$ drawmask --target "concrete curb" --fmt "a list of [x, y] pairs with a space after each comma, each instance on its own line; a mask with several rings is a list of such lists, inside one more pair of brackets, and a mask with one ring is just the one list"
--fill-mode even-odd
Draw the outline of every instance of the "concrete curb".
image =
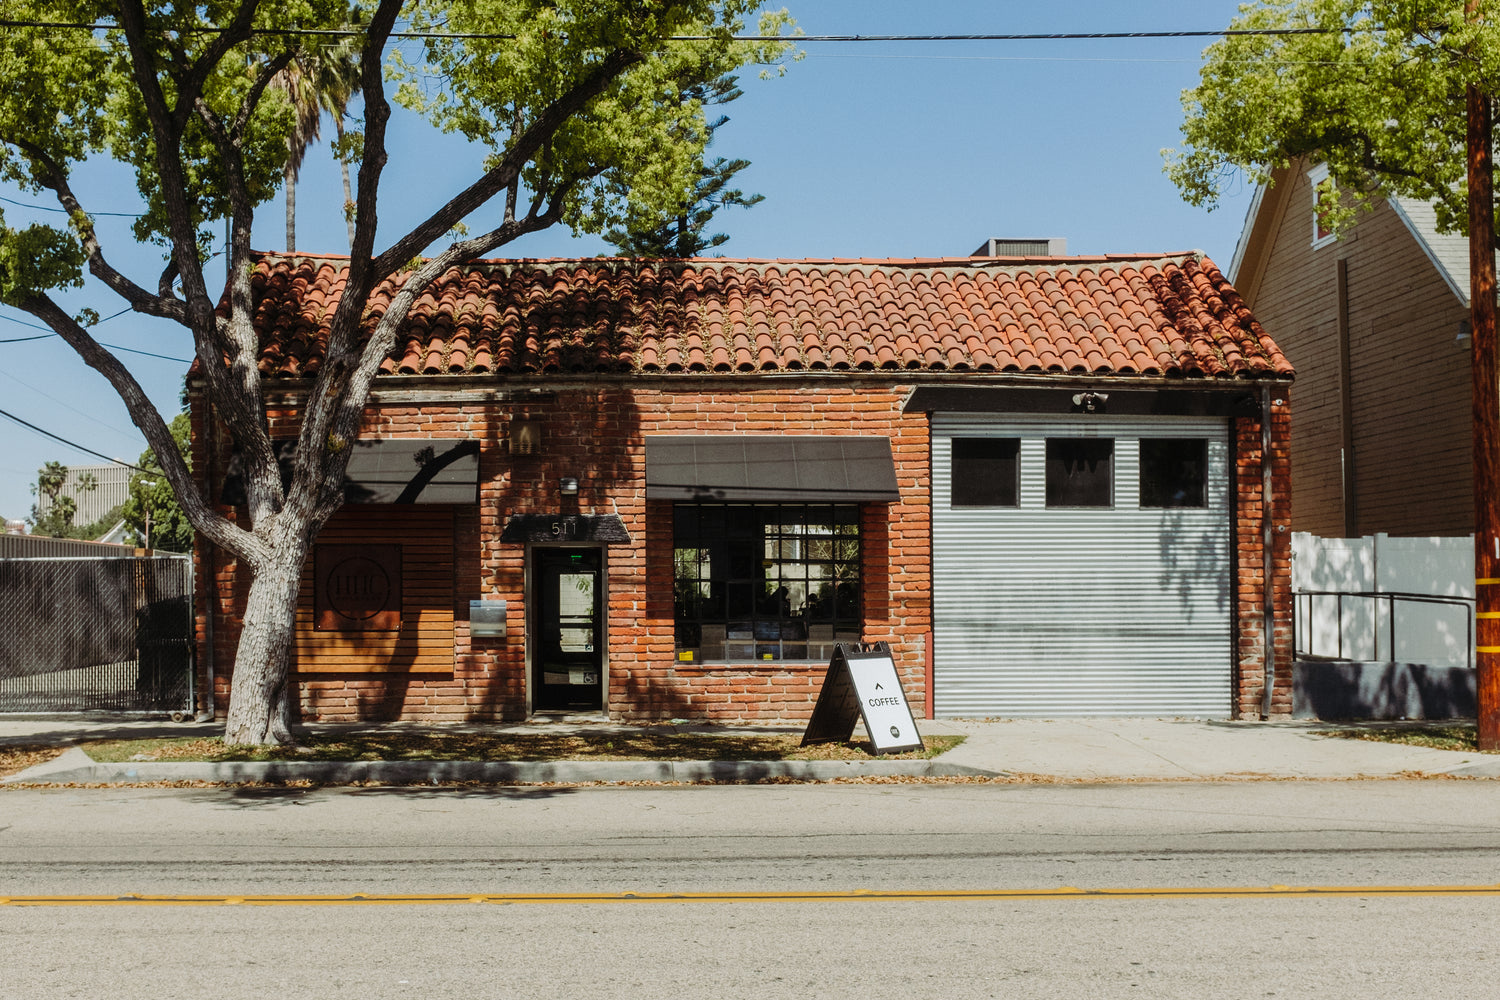
[[1448, 768], [1433, 772], [1459, 777], [1478, 778], [1500, 778], [1500, 758], [1492, 758], [1481, 762]]
[[81, 748], [72, 748], [57, 758], [4, 779], [0, 783], [135, 783], [185, 781], [232, 783], [307, 781], [322, 784], [380, 783], [398, 785], [425, 785], [464, 782], [495, 784], [667, 782], [694, 783], [743, 783], [769, 780], [828, 781], [840, 778], [900, 776], [913, 777], [994, 776], [996, 772], [931, 760], [867, 761], [596, 761], [516, 762], [453, 761], [441, 762], [379, 761], [331, 762], [138, 762], [100, 763], [92, 761]]

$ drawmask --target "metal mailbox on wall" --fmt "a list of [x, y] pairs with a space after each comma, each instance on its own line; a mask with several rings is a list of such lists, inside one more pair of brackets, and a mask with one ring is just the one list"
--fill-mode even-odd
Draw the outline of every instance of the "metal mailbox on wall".
[[506, 635], [507, 623], [507, 601], [470, 601], [470, 636], [480, 638], [502, 638]]

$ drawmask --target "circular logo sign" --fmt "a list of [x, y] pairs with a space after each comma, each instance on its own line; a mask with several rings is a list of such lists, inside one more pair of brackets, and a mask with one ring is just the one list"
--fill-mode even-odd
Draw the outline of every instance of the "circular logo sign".
[[384, 568], [369, 558], [355, 556], [341, 561], [332, 568], [327, 577], [326, 592], [329, 605], [339, 616], [356, 621], [368, 620], [389, 606], [392, 592], [391, 580]]

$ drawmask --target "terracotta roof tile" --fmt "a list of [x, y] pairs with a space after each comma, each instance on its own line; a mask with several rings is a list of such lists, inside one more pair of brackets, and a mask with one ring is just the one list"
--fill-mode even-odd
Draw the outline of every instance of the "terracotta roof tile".
[[[648, 373], [742, 373], [787, 371], [994, 371], [1023, 374], [1136, 375], [1221, 378], [1291, 375], [1291, 366], [1214, 264], [1197, 253], [1156, 256], [902, 260], [634, 260], [612, 259], [486, 261], [449, 269], [418, 296], [381, 372], [408, 375]], [[315, 374], [347, 275], [347, 258], [259, 255], [253, 279], [255, 324], [262, 334], [261, 369], [268, 376], [294, 377]], [[372, 297], [363, 325], [372, 331], [405, 274], [384, 281]]]

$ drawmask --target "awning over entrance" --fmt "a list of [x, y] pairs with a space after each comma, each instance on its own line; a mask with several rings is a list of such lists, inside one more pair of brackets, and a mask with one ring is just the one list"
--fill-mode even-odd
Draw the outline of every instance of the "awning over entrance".
[[900, 499], [890, 443], [886, 437], [707, 435], [703, 436], [650, 436], [645, 439], [647, 495], [649, 499], [752, 501], [891, 502]]
[[[473, 504], [478, 502], [479, 442], [466, 439], [381, 439], [357, 441], [348, 464], [344, 492], [347, 503], [434, 504]], [[231, 457], [222, 492], [223, 503], [238, 504], [246, 502], [242, 457], [238, 451]], [[274, 443], [284, 483], [290, 482], [296, 440], [279, 440]]]

